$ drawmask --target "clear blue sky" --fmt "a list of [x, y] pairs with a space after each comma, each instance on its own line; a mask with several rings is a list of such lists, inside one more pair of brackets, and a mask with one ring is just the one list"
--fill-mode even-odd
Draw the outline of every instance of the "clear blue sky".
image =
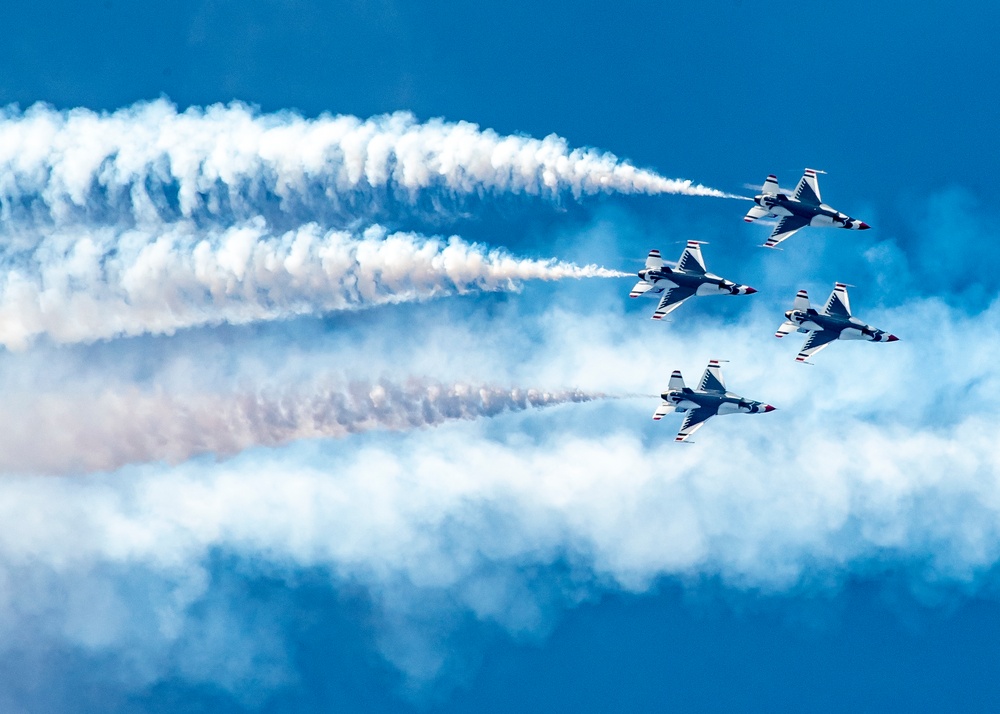
[[[997, 207], [994, 157], [1000, 155], [996, 4], [900, 3], [752, 3], [440, 2], [275, 0], [75, 3], [41, 0], [5, 10], [0, 57], [0, 103], [109, 110], [164, 96], [182, 108], [238, 100], [269, 111], [371, 115], [398, 110], [539, 137], [555, 132], [575, 146], [597, 147], [664, 174], [744, 194], [772, 171], [791, 186], [805, 165], [824, 169], [824, 199], [875, 226], [860, 238], [795, 238], [784, 253], [763, 255], [755, 247], [767, 230], [741, 224], [741, 203], [682, 197], [604, 197], [554, 208], [544, 203], [488, 201], [462, 217], [387, 218], [408, 229], [457, 234], [533, 256], [557, 256], [630, 270], [656, 239], [669, 254], [676, 239], [705, 237], [711, 269], [772, 292], [776, 307], [804, 281], [818, 299], [835, 279], [857, 283], [856, 309], [900, 309], [911, 295], [936, 298], [977, 325], [977, 318], [998, 296], [991, 277], [1000, 266], [993, 216]], [[68, 643], [36, 612], [0, 651], [0, 708], [9, 711], [499, 712], [504, 711], [988, 711], [999, 707], [997, 578], [988, 556], [968, 572], [940, 577], [931, 565], [944, 551], [915, 519], [915, 549], [877, 548], [840, 567], [831, 567], [821, 544], [803, 555], [804, 573], [795, 582], [772, 588], [745, 582], [725, 562], [655, 578], [632, 591], [591, 570], [587, 555], [564, 543], [565, 551], [525, 562], [487, 555], [485, 567], [516, 574], [543, 611], [538, 625], [518, 629], [470, 613], [451, 592], [401, 587], [391, 615], [371, 603], [383, 593], [319, 567], [268, 566], [267, 548], [212, 551], [202, 563], [211, 580], [190, 603], [187, 627], [212, 630], [148, 652], [141, 631], [107, 645]], [[541, 315], [550, 301], [582, 314], [624, 298], [626, 285], [558, 285], [425, 306], [370, 311], [365, 316], [183, 335], [178, 338], [80, 349], [102, 365], [143, 354], [219, 349], [245, 338], [279, 362], [285, 347], [313, 355], [370, 324], [392, 334], [417, 318], [500, 331], [494, 320]], [[895, 392], [878, 405], [850, 393], [845, 409], [873, 426], [964, 419], [963, 395], [991, 382], [992, 366], [977, 378], [913, 409]], [[414, 692], [384, 655], [394, 634], [391, 617], [410, 618], [447, 656], [447, 666]], [[566, 430], [598, 440], [630, 418], [644, 445], [672, 439], [674, 424], [649, 425], [653, 404], [561, 414]], [[125, 602], [143, 601], [164, 577], [123, 561], [96, 565]], [[486, 440], [508, 428], [529, 443], [554, 429], [547, 412], [482, 427]], [[690, 321], [735, 323], [744, 304], [690, 306]], [[216, 672], [228, 658], [260, 650], [262, 659], [234, 686]], [[855, 386], [867, 378], [866, 364], [891, 360], [890, 346], [857, 346]], [[843, 381], [818, 367], [799, 386], [839, 398]], [[420, 434], [363, 441], [371, 449], [420, 449]], [[725, 460], [725, 441], [706, 441], [698, 459]], [[638, 330], [651, 331], [644, 305], [624, 307]], [[704, 354], [697, 350], [683, 366], [693, 380]], [[696, 336], [693, 325], [672, 326], [679, 341]], [[730, 385], [751, 397], [769, 399], [735, 378]], [[947, 475], [954, 456], [943, 456], [932, 468]], [[29, 577], [40, 590], [59, 574]], [[140, 617], [156, 608], [140, 603], [127, 617]], [[267, 683], [273, 656], [281, 681]], [[774, 429], [792, 429], [795, 416], [785, 416]], [[337, 461], [344, 441], [322, 452]], [[659, 389], [671, 364], [649, 381]], [[964, 357], [957, 347], [936, 365]], [[823, 358], [837, 362], [836, 345]]]

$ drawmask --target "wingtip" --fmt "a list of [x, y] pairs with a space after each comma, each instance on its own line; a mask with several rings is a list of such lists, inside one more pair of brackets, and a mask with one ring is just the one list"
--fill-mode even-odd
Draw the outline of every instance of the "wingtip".
[[758, 292], [758, 290], [750, 286], [746, 286], [746, 289], [745, 294], [749, 295], [750, 294], [754, 294]]
[[769, 412], [777, 410], [775, 409], [777, 408], [769, 404], [768, 404], [764, 406], [764, 411], [765, 413]]
[[899, 338], [893, 334], [890, 334], [887, 338], [887, 342], [894, 342], [899, 340]]
[[859, 230], [867, 230], [871, 228], [871, 226], [865, 222], [861, 221], [859, 226]]

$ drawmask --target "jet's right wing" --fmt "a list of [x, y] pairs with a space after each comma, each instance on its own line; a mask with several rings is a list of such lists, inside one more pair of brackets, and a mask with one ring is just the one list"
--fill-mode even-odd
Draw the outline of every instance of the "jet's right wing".
[[789, 238], [796, 232], [800, 230], [809, 224], [810, 219], [794, 215], [783, 217], [778, 223], [767, 240], [762, 247], [774, 248], [780, 243]]
[[673, 287], [665, 291], [651, 319], [660, 320], [665, 316], [680, 306], [683, 301], [691, 297], [695, 294], [695, 290], [683, 287]]
[[707, 272], [704, 260], [700, 249], [701, 241], [688, 240], [686, 246], [677, 264], [678, 269], [685, 271], [699, 273], [703, 273]]
[[815, 170], [807, 168], [794, 193], [794, 199], [806, 204], [817, 205], [821, 204], [820, 190], [818, 184], [817, 173]]
[[796, 358], [796, 361], [803, 362], [817, 353], [839, 338], [839, 332], [832, 330], [814, 330], [809, 333], [803, 347]]
[[699, 384], [698, 390], [709, 391], [725, 392], [726, 388], [719, 361], [717, 360], [710, 360]]
[[687, 412], [678, 433], [675, 438], [675, 442], [682, 442], [686, 440], [700, 428], [710, 418], [716, 415], [714, 411], [704, 407], [700, 407], [691, 410]]
[[846, 285], [841, 283], [835, 283], [835, 287], [826, 304], [824, 311], [827, 315], [834, 315], [842, 317], [851, 317], [849, 298]]

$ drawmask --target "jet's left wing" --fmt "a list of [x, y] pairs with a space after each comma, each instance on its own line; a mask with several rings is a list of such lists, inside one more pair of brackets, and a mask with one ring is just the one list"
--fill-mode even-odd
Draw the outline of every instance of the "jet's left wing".
[[822, 203], [818, 184], [817, 171], [807, 168], [796, 189], [794, 195], [794, 199], [812, 205], [819, 205]]
[[677, 264], [678, 269], [685, 271], [705, 274], [707, 271], [700, 247], [701, 243], [700, 241], [689, 240]]
[[841, 283], [835, 283], [835, 289], [831, 294], [825, 306], [824, 311], [827, 315], [834, 315], [842, 317], [851, 317], [849, 298], [846, 285]]
[[839, 332], [832, 330], [814, 330], [809, 333], [803, 347], [796, 358], [797, 362], [806, 362], [811, 357], [839, 338]]
[[711, 360], [706, 369], [699, 384], [698, 389], [704, 391], [709, 391], [726, 392], [726, 387], [718, 360]]
[[789, 238], [796, 232], [800, 230], [809, 224], [809, 219], [799, 216], [794, 215], [782, 217], [763, 246], [769, 248], [774, 248], [780, 243]]
[[686, 440], [700, 428], [710, 418], [715, 415], [715, 411], [704, 407], [691, 410], [687, 412], [678, 433], [675, 438], [675, 442], [681, 442]]
[[655, 320], [660, 320], [665, 316], [680, 306], [683, 301], [691, 297], [695, 294], [695, 290], [683, 287], [673, 287], [665, 291], [652, 317]]

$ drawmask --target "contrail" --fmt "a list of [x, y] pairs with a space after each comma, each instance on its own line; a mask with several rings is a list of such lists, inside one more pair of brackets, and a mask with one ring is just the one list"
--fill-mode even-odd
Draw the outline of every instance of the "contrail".
[[520, 281], [625, 276], [629, 274], [592, 265], [582, 266], [559, 261], [517, 258], [502, 250], [468, 243], [457, 237], [432, 238], [373, 227], [359, 235], [309, 224], [274, 236], [261, 219], [226, 229], [201, 230], [187, 222], [152, 232], [145, 229], [62, 229], [40, 238], [40, 243], [18, 251], [14, 245], [0, 250], [0, 345], [21, 350], [42, 334], [61, 344], [144, 334], [170, 334], [182, 328], [225, 323], [238, 324], [426, 299], [450, 294], [516, 289]]
[[176, 394], [133, 387], [96, 394], [52, 394], [12, 396], [0, 416], [0, 471], [8, 473], [64, 474], [117, 469], [125, 464], [159, 461], [175, 464], [200, 454], [231, 456], [253, 446], [273, 447], [308, 438], [336, 438], [377, 429], [404, 430], [437, 426], [447, 421], [491, 417], [506, 412], [616, 397], [577, 389], [550, 391], [412, 379], [405, 382], [328, 382], [294, 389], [222, 394]]
[[431, 190], [459, 196], [489, 193], [579, 197], [603, 193], [678, 194], [723, 197], [737, 197], [687, 180], [666, 178], [595, 149], [570, 148], [566, 140], [553, 134], [541, 139], [517, 135], [504, 136], [469, 122], [434, 119], [421, 123], [411, 113], [401, 112], [366, 119], [326, 115], [310, 120], [289, 112], [263, 115], [240, 103], [179, 110], [166, 99], [136, 104], [111, 113], [98, 113], [82, 108], [62, 112], [38, 103], [23, 112], [13, 106], [0, 111], [0, 218], [6, 224], [124, 223], [129, 225], [168, 222], [186, 218], [231, 223], [262, 215], [286, 214], [313, 221], [339, 212], [356, 216], [371, 205], [373, 193], [414, 204], [421, 192]]

